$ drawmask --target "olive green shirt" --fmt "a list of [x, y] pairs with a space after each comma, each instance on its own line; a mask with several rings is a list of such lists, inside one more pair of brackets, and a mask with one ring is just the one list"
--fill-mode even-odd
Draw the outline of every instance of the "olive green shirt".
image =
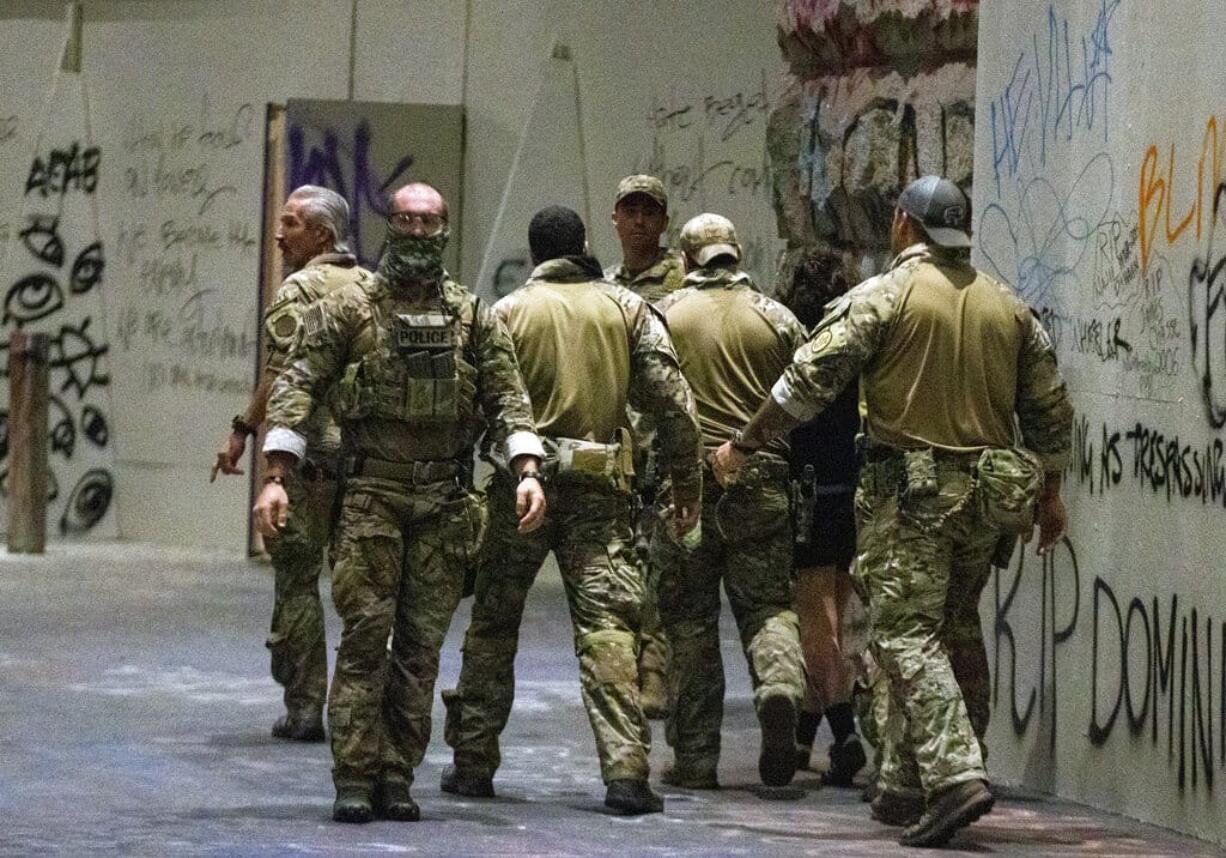
[[[734, 431], [744, 427], [806, 338], [806, 331], [789, 309], [758, 291], [748, 274], [727, 268], [712, 267], [693, 271], [685, 277], [684, 286], [661, 301], [658, 306], [665, 316], [686, 378], [694, 393], [704, 446], [716, 447], [728, 440]], [[787, 452], [786, 439], [779, 439], [768, 446], [780, 454]]]
[[547, 261], [536, 268], [525, 285], [499, 301], [493, 310], [505, 323], [515, 347], [539, 431], [543, 436], [583, 439], [601, 443], [612, 442], [619, 427], [625, 426], [626, 405], [651, 415], [658, 427], [664, 460], [685, 497], [696, 496], [701, 483], [701, 447], [692, 394], [682, 372], [664, 321], [650, 305], [629, 291], [598, 278], [566, 258]]
[[932, 245], [918, 244], [903, 250], [884, 274], [870, 279], [831, 304], [827, 314], [771, 391], [774, 399], [794, 417], [805, 421], [823, 408], [860, 373], [869, 436], [876, 442], [901, 448], [930, 446], [955, 452], [1014, 445], [1014, 414], [1023, 445], [1040, 456], [1048, 470], [1058, 470], [1067, 463], [1071, 447], [1072, 408], [1050, 340], [1035, 316], [1010, 288], [972, 267], [967, 257]]

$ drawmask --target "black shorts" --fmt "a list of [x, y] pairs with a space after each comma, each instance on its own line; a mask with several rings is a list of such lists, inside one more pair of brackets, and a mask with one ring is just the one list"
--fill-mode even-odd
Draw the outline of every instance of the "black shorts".
[[854, 558], [856, 543], [856, 531], [854, 511], [854, 493], [849, 492], [827, 495], [819, 495], [815, 500], [813, 523], [807, 543], [794, 542], [794, 568], [801, 569], [810, 567], [831, 565], [846, 569]]

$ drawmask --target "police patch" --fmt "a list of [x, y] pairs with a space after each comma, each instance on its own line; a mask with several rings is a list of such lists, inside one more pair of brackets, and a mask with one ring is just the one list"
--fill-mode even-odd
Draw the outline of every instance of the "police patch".
[[457, 330], [450, 315], [437, 313], [425, 314], [397, 314], [394, 325], [396, 346], [397, 350], [403, 353], [423, 351], [433, 351], [452, 350], [457, 342]]
[[833, 333], [828, 329], [820, 332], [814, 340], [812, 348], [814, 352], [820, 352], [829, 346], [833, 339]]
[[275, 336], [281, 339], [285, 339], [291, 337], [295, 332], [297, 328], [297, 321], [293, 314], [288, 312], [280, 315], [272, 322], [272, 331]]

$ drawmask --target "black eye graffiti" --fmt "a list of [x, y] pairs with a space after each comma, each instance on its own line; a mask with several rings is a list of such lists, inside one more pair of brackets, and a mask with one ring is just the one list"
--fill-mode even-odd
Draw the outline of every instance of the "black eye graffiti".
[[13, 322], [20, 326], [25, 323], [41, 319], [62, 309], [64, 302], [63, 290], [55, 278], [43, 273], [35, 273], [22, 278], [9, 288], [4, 304], [3, 325]]
[[102, 278], [105, 263], [100, 242], [94, 242], [79, 253], [73, 264], [69, 282], [70, 291], [74, 294], [83, 294], [89, 292]]
[[72, 490], [59, 523], [59, 530], [62, 535], [85, 533], [94, 527], [105, 515], [110, 505], [114, 489], [113, 478], [108, 471], [96, 468], [86, 472]]
[[18, 234], [31, 254], [46, 263], [58, 268], [63, 265], [65, 253], [64, 246], [58, 232], [59, 217], [50, 215], [31, 215], [29, 225]]

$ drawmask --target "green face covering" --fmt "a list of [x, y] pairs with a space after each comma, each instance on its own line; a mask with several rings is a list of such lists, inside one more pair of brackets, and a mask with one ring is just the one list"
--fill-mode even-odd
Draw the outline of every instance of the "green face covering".
[[380, 261], [378, 271], [393, 285], [415, 283], [436, 283], [441, 281], [444, 271], [442, 257], [450, 236], [450, 228], [445, 226], [438, 234], [430, 236], [415, 236], [403, 234], [391, 229], [387, 231], [386, 248]]

